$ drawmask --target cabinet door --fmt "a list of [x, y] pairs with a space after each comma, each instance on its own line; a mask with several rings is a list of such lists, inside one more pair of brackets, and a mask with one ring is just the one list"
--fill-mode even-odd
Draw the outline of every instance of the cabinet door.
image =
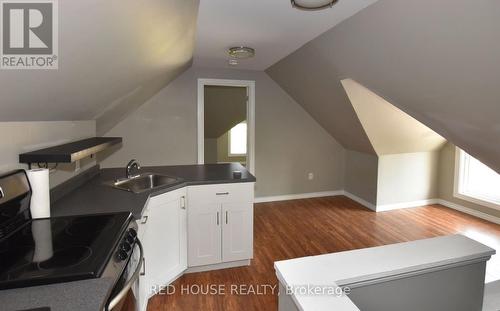
[[169, 284], [177, 278], [183, 271], [187, 269], [187, 212], [185, 206], [185, 191], [179, 190], [156, 197], [148, 205], [148, 210], [147, 229], [143, 238], [145, 257], [144, 271], [148, 280], [149, 290], [154, 290], [155, 285], [156, 287]]
[[225, 262], [249, 259], [253, 257], [253, 203], [226, 203], [222, 205], [223, 218], [222, 241], [223, 248], [222, 251], [222, 259]]
[[221, 233], [222, 219], [221, 215], [220, 204], [214, 203], [206, 203], [196, 202], [198, 203], [189, 204], [188, 213], [188, 264], [190, 267], [221, 263]]

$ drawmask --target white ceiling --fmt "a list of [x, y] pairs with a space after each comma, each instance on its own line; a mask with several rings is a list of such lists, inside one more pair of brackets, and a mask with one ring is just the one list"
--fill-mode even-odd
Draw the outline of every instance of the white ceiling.
[[194, 64], [198, 66], [211, 67], [229, 67], [226, 50], [232, 46], [249, 46], [256, 49], [256, 57], [248, 60], [240, 61], [236, 68], [241, 69], [264, 70], [317, 36], [360, 11], [378, 0], [340, 0], [333, 8], [319, 11], [303, 11], [292, 8], [289, 0], [201, 0], [200, 3]]

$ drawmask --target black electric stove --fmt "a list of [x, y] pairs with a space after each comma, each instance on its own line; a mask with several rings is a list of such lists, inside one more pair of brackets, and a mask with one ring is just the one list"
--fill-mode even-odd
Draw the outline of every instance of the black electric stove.
[[[19, 171], [11, 175], [0, 177], [0, 289], [14, 288], [95, 278], [101, 277], [109, 264], [123, 261], [129, 257], [127, 253], [136, 236], [136, 231], [131, 226], [131, 213], [102, 214], [98, 215], [48, 218], [44, 219], [31, 219], [29, 211], [29, 204], [31, 193], [24, 171]], [[130, 243], [125, 242], [128, 236]]]

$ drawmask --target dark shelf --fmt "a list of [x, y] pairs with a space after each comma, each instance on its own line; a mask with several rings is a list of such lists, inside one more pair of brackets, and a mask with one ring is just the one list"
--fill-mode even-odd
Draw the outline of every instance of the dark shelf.
[[19, 162], [28, 164], [35, 163], [70, 163], [88, 157], [112, 146], [122, 142], [122, 137], [95, 137], [39, 150], [21, 154], [19, 156]]

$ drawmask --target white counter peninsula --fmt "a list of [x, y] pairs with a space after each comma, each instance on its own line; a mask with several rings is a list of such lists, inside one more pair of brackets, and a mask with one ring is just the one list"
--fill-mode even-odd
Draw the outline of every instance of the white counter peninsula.
[[280, 284], [279, 311], [355, 311], [359, 310], [366, 311], [482, 311], [486, 262], [495, 254], [495, 250], [480, 243], [461, 235], [453, 235], [383, 246], [275, 262], [276, 273]]

